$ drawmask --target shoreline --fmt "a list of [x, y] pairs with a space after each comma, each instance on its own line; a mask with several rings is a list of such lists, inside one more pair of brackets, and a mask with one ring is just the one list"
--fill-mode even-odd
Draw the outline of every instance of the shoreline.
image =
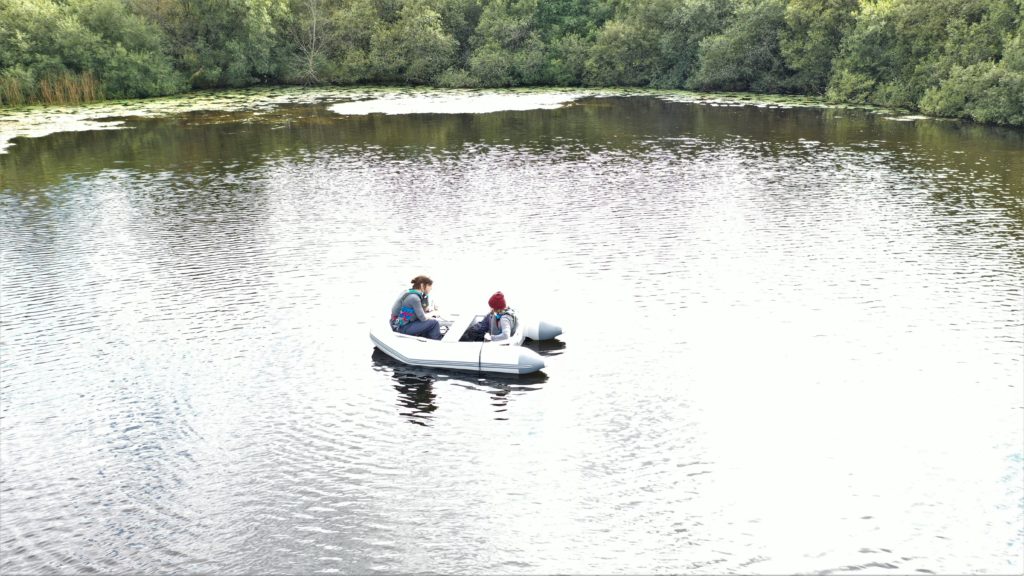
[[[0, 109], [0, 154], [4, 154], [14, 145], [17, 138], [36, 138], [62, 132], [123, 129], [127, 118], [158, 118], [194, 112], [217, 111], [227, 112], [266, 111], [282, 106], [324, 103], [332, 105], [358, 101], [380, 101], [403, 105], [411, 98], [430, 100], [432, 105], [422, 111], [429, 113], [483, 113], [515, 109], [530, 109], [561, 106], [577, 99], [592, 97], [649, 96], [673, 102], [703, 104], [713, 106], [752, 106], [764, 108], [813, 108], [869, 111], [894, 121], [928, 120], [962, 122], [984, 126], [989, 125], [966, 120], [934, 117], [870, 105], [829, 103], [821, 97], [727, 92], [697, 92], [681, 90], [639, 88], [579, 88], [557, 87], [501, 88], [455, 88], [368, 86], [336, 87], [269, 86], [248, 88], [193, 91], [181, 95], [129, 100], [106, 100], [74, 105], [53, 105], [35, 104]], [[468, 112], [464, 105], [446, 112], [444, 99], [465, 101], [469, 99], [501, 98], [510, 95], [527, 95], [554, 98], [555, 104], [540, 103], [511, 108], [512, 103], [489, 103]], [[392, 113], [416, 113], [420, 111], [403, 111], [363, 106], [353, 114]]]

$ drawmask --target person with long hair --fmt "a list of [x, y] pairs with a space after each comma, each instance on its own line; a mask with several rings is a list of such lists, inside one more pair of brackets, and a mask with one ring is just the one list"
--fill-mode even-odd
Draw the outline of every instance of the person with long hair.
[[411, 279], [412, 288], [402, 292], [396, 300], [392, 307], [390, 321], [392, 330], [404, 334], [415, 336], [421, 336], [435, 340], [441, 340], [440, 323], [435, 319], [427, 317], [427, 313], [430, 309], [429, 296], [433, 282], [429, 277], [421, 275]]

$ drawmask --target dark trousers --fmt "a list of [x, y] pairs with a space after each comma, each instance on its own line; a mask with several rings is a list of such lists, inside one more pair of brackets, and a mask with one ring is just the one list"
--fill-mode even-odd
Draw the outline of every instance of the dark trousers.
[[433, 319], [422, 321], [413, 321], [400, 327], [398, 331], [403, 334], [415, 336], [420, 336], [439, 341], [442, 337], [440, 330], [440, 325], [438, 321]]
[[479, 322], [471, 325], [466, 331], [460, 339], [460, 341], [484, 341], [484, 336], [489, 330], [489, 324], [487, 318]]

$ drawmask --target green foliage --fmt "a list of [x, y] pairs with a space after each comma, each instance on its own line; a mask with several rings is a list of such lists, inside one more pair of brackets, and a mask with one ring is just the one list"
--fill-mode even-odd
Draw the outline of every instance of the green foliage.
[[372, 77], [371, 65], [369, 56], [373, 31], [383, 24], [372, 0], [348, 0], [332, 12], [330, 18], [335, 34], [335, 44], [330, 56], [335, 68], [328, 81], [344, 84], [353, 84], [365, 81]]
[[789, 89], [791, 72], [787, 67], [781, 51], [780, 38], [785, 28], [786, 5], [784, 0], [744, 0], [737, 9], [735, 20], [720, 34], [705, 39], [700, 45], [700, 67], [690, 82], [690, 86], [701, 89], [766, 92], [783, 92]]
[[7, 70], [16, 67], [20, 67], [18, 74], [29, 84], [34, 83], [37, 73], [49, 71], [62, 71], [67, 68], [63, 65], [59, 54], [51, 48], [56, 40], [54, 36], [58, 23], [63, 17], [62, 11], [53, 2], [46, 0], [0, 0], [0, 69]]
[[736, 0], [691, 0], [688, 2], [679, 4], [667, 22], [667, 31], [661, 35], [659, 45], [662, 56], [661, 68], [664, 72], [655, 80], [654, 85], [673, 88], [684, 87], [699, 67], [699, 48], [702, 41], [711, 36], [722, 32], [733, 20], [736, 9]]
[[780, 48], [788, 67], [795, 72], [789, 84], [800, 92], [823, 95], [832, 74], [832, 63], [839, 50], [843, 38], [854, 26], [859, 5], [858, 0], [789, 0], [785, 10], [786, 27], [781, 33]]
[[612, 20], [600, 31], [585, 63], [585, 82], [591, 85], [614, 85], [635, 86], [649, 84], [653, 78], [654, 67], [651, 58], [655, 48], [653, 39], [634, 23], [617, 20]]
[[442, 26], [447, 34], [451, 36], [458, 42], [459, 50], [458, 58], [460, 66], [464, 66], [468, 60], [470, 48], [470, 40], [478, 25], [483, 8], [480, 0], [432, 0], [431, 6], [441, 17]]
[[538, 0], [493, 0], [484, 7], [475, 32], [469, 43], [475, 48], [468, 61], [470, 71], [482, 86], [509, 86], [542, 84], [549, 83], [545, 73], [547, 60], [546, 48], [537, 29], [536, 17], [538, 9]]
[[835, 102], [847, 102], [859, 104], [866, 104], [870, 102], [876, 85], [875, 79], [867, 73], [852, 71], [844, 68], [834, 71], [826, 94], [829, 99]]
[[1020, 32], [1009, 40], [1001, 62], [986, 61], [964, 66], [955, 66], [949, 77], [936, 87], [929, 88], [922, 99], [920, 109], [926, 113], [940, 116], [965, 117], [982, 122], [1019, 126], [1024, 125], [1024, 39]]
[[436, 84], [441, 87], [450, 88], [474, 88], [479, 86], [477, 79], [471, 74], [465, 70], [454, 68], [450, 68], [439, 75], [436, 80]]
[[458, 45], [456, 40], [443, 29], [440, 15], [422, 2], [410, 1], [403, 6], [394, 24], [379, 23], [371, 38], [370, 60], [380, 80], [387, 82], [428, 83], [453, 64]]
[[492, 0], [484, 6], [473, 41], [477, 45], [492, 43], [508, 50], [515, 50], [521, 47], [534, 33], [534, 22], [538, 7], [538, 0]]
[[[998, 59], [1002, 53], [1004, 39], [1020, 18], [1020, 4], [1011, 0], [880, 0], [876, 2], [865, 2], [853, 29], [844, 39], [841, 50], [834, 63], [834, 69], [828, 92], [829, 98], [839, 101], [864, 101], [882, 105], [916, 109], [927, 91], [937, 87], [955, 74], [963, 81], [963, 69]], [[984, 66], [972, 69], [976, 75]]]
[[595, 85], [644, 85], [669, 88], [683, 87], [699, 65], [698, 54], [700, 42], [709, 36], [721, 32], [731, 19], [734, 9], [734, 0], [642, 0], [624, 6], [619, 15], [608, 23], [598, 32], [586, 66], [586, 82]]
[[332, 56], [338, 49], [338, 32], [336, 22], [331, 17], [331, 6], [328, 0], [290, 0], [288, 12], [283, 19], [282, 49], [291, 56], [280, 65], [279, 77], [287, 83], [318, 84], [325, 82], [336, 75], [337, 70]]
[[494, 44], [488, 44], [475, 51], [470, 60], [470, 67], [471, 75], [479, 85], [492, 87], [511, 86], [516, 84], [513, 67], [508, 55], [505, 50]]
[[553, 84], [561, 86], [573, 86], [582, 84], [584, 78], [587, 58], [590, 45], [585, 39], [574, 33], [555, 38], [550, 45], [546, 76]]
[[[184, 89], [183, 78], [174, 69], [172, 60], [166, 52], [167, 40], [160, 29], [140, 16], [126, 11], [123, 0], [82, 0], [68, 5], [86, 32], [75, 30], [82, 44], [74, 46], [74, 41], [67, 42], [64, 49], [69, 52], [74, 48], [78, 55], [65, 61], [77, 61], [79, 70], [95, 72], [108, 97], [121, 98], [145, 97], [177, 93]], [[92, 54], [81, 54], [87, 48]]]
[[176, 93], [184, 88], [182, 78], [174, 69], [172, 60], [166, 51], [166, 39], [159, 27], [128, 10], [123, 0], [70, 0], [60, 4], [45, 0], [3, 0], [0, 5], [0, 70], [0, 76], [6, 78], [6, 86], [12, 90], [15, 84], [25, 100], [50, 100], [42, 91], [58, 82], [69, 87], [70, 78], [83, 89], [82, 81], [99, 82], [99, 87], [86, 86], [88, 94], [100, 93], [110, 97], [143, 97]]
[[613, 0], [544, 0], [538, 4], [536, 19], [544, 41], [549, 44], [565, 36], [574, 35], [581, 38], [586, 38], [591, 36], [608, 20], [614, 16], [617, 3]]
[[278, 29], [288, 14], [287, 0], [176, 0], [185, 8], [177, 32], [182, 41], [181, 65], [194, 87], [243, 86], [271, 78], [277, 70], [274, 56], [279, 46]]
[[0, 0], [0, 105], [34, 102], [75, 102], [104, 97], [147, 97], [201, 87], [243, 86], [258, 83], [351, 84], [372, 82], [467, 87], [542, 85], [638, 86], [824, 94], [833, 101], [868, 103], [999, 124], [1024, 125], [1024, 50], [1022, 38], [1024, 0]]

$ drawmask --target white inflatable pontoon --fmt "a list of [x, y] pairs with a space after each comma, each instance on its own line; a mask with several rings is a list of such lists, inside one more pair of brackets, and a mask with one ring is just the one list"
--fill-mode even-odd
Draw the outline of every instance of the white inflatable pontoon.
[[459, 342], [461, 337], [469, 326], [484, 319], [483, 315], [471, 316], [453, 316], [447, 319], [438, 319], [447, 330], [441, 340], [432, 340], [422, 337], [406, 335], [393, 331], [385, 321], [370, 330], [370, 337], [378, 349], [394, 359], [406, 364], [433, 368], [514, 374], [526, 374], [538, 371], [545, 366], [543, 358], [533, 350], [522, 346], [524, 339], [543, 340], [554, 338], [562, 332], [558, 326], [543, 321], [537, 322], [520, 321], [516, 332], [509, 340], [494, 342]]

